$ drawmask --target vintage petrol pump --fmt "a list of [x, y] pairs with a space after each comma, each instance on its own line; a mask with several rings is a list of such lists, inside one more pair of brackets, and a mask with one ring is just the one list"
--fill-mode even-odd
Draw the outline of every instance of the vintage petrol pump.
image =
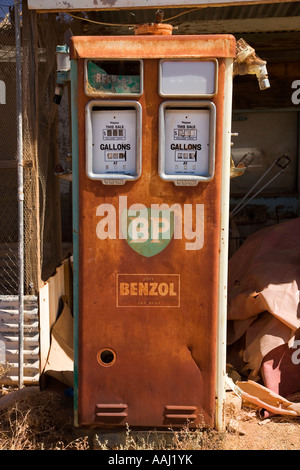
[[236, 50], [234, 37], [229, 35], [191, 36], [152, 35], [143, 34], [117, 37], [72, 37], [70, 47], [72, 95], [74, 241], [75, 395], [75, 425], [105, 428], [122, 428], [127, 424], [132, 428], [163, 429], [183, 427], [187, 421], [192, 428], [203, 422], [214, 426], [222, 407], [222, 384], [225, 376], [224, 363], [226, 308], [227, 238], [231, 127], [232, 69]]

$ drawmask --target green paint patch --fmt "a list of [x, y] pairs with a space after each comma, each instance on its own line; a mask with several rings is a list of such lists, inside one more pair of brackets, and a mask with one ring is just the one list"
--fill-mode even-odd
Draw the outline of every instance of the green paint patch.
[[139, 210], [133, 209], [123, 210], [121, 218], [122, 233], [130, 247], [136, 252], [145, 257], [151, 257], [160, 253], [169, 245], [174, 233], [174, 213], [169, 210], [155, 210], [145, 207]]

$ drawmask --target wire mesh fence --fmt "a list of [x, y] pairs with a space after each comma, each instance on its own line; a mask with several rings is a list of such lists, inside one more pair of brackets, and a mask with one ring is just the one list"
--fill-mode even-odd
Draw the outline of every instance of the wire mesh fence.
[[0, 5], [0, 82], [1, 86], [0, 103], [0, 218], [1, 222], [0, 227], [0, 295], [12, 295], [18, 293], [18, 215], [17, 192], [17, 137], [16, 114], [16, 55], [14, 23], [11, 2]]
[[[0, 0], [0, 221], [0, 365], [9, 364], [8, 373], [0, 377], [0, 383], [32, 383], [38, 381], [39, 367], [39, 348], [38, 325], [39, 321], [38, 302], [39, 288], [55, 270], [62, 260], [62, 247], [60, 198], [60, 182], [55, 174], [55, 168], [60, 158], [58, 146], [58, 110], [53, 100], [55, 84], [56, 66], [56, 46], [60, 41], [60, 29], [55, 15], [38, 15], [28, 11], [27, 1]], [[21, 74], [16, 72], [21, 63]], [[15, 3], [18, 10], [17, 17], [15, 13]], [[19, 237], [23, 230], [24, 239]], [[20, 135], [23, 139], [20, 147]]]
[[[23, 1], [21, 23], [22, 101], [24, 216], [24, 294], [37, 294], [41, 282], [49, 277], [62, 260], [61, 195], [61, 183], [55, 174], [55, 168], [61, 161], [60, 149], [67, 155], [69, 146], [68, 136], [58, 138], [59, 119], [64, 125], [65, 113], [60, 113], [53, 101], [56, 73], [56, 46], [62, 42], [65, 28], [55, 14], [36, 14], [28, 11], [27, 2]], [[16, 46], [14, 0], [3, 0], [0, 4], [0, 221], [0, 295], [16, 295], [18, 291], [18, 237], [19, 233], [18, 202], [17, 119]], [[71, 191], [71, 184], [66, 187], [67, 199]]]
[[[98, 34], [105, 28], [100, 24], [84, 23], [85, 13], [76, 18], [66, 14], [40, 13], [28, 10], [27, 0], [19, 0], [21, 11], [22, 119], [23, 150], [24, 228], [24, 250], [22, 254], [24, 265], [24, 295], [38, 294], [40, 285], [50, 277], [63, 259], [63, 241], [71, 248], [72, 238], [72, 208], [71, 196], [72, 186], [70, 181], [62, 180], [57, 177], [56, 167], [62, 166], [64, 170], [71, 170], [71, 155], [69, 90], [67, 86], [60, 107], [53, 102], [56, 80], [56, 46], [65, 43], [65, 35]], [[0, 295], [17, 295], [19, 283], [18, 275], [19, 261], [18, 245], [19, 239], [18, 195], [17, 114], [16, 45], [14, 0], [0, 0], [0, 221]]]

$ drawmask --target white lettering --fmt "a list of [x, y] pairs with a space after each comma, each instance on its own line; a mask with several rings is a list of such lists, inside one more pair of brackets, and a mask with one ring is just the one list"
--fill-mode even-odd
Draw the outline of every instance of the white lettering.
[[127, 196], [119, 196], [119, 237], [120, 239], [124, 239], [128, 238], [124, 235], [122, 228], [122, 216], [123, 210], [125, 215], [127, 212]]
[[152, 242], [159, 242], [159, 235], [162, 234], [162, 238], [165, 239], [169, 239], [170, 237], [170, 222], [169, 218], [165, 217], [160, 217], [154, 216], [153, 217], [151, 213], [151, 224], [152, 232], [151, 236]]
[[204, 204], [196, 204], [196, 228], [194, 232], [193, 227], [193, 221], [192, 208], [193, 210], [192, 204], [185, 204], [184, 209], [184, 230], [185, 238], [189, 240], [195, 240], [191, 243], [186, 243], [186, 250], [199, 250], [203, 247], [204, 243]]
[[118, 454], [114, 455], [116, 456], [110, 457], [109, 456], [108, 463], [108, 464], [117, 465], [133, 465], [138, 468], [141, 464], [142, 460], [143, 457], [139, 457], [121, 456]]
[[6, 104], [6, 86], [4, 82], [5, 81], [0, 80], [0, 104]]
[[300, 104], [300, 80], [295, 80], [292, 84], [292, 89], [296, 89], [296, 91], [292, 93], [292, 95], [291, 99], [293, 104], [296, 105]]
[[300, 364], [300, 357], [297, 356], [300, 356], [300, 340], [296, 340], [291, 347], [294, 348], [292, 349], [298, 348], [292, 355], [291, 359], [293, 363], [293, 364], [297, 365]]
[[[150, 210], [142, 204], [132, 204], [127, 211], [127, 196], [120, 196], [118, 213], [119, 217], [119, 221], [118, 226], [120, 239], [126, 239], [130, 238], [130, 243], [143, 243], [147, 242], [156, 243], [161, 243], [162, 240], [170, 240], [174, 235], [174, 239], [182, 239], [184, 230], [184, 237], [190, 241], [185, 244], [186, 250], [199, 250], [203, 248], [204, 242], [204, 204], [184, 204], [184, 212], [182, 215], [182, 209], [180, 204], [173, 204], [171, 207], [166, 204], [152, 204]], [[109, 238], [116, 239], [116, 228], [117, 224], [116, 217], [116, 210], [112, 204], [101, 204], [96, 211], [96, 215], [103, 218], [97, 223], [96, 230], [97, 237], [102, 240]]]
[[[128, 234], [131, 239], [131, 243], [142, 243], [148, 240], [149, 236], [149, 230], [148, 213], [147, 209], [144, 205], [140, 204], [135, 204], [129, 207], [128, 214], [129, 218], [131, 218], [131, 221], [128, 226]], [[138, 218], [135, 214], [139, 213]]]
[[180, 204], [174, 204], [170, 206], [168, 204], [164, 203], [165, 204], [152, 204], [151, 207], [151, 213], [162, 213], [162, 214], [165, 218], [168, 217], [168, 221], [170, 225], [170, 221], [171, 213], [175, 214], [174, 215], [174, 238], [177, 239], [182, 239], [182, 209]]
[[[96, 214], [98, 216], [104, 216], [106, 212], [108, 214], [97, 224], [96, 229], [96, 233], [98, 238], [102, 240], [108, 238], [112, 239], [116, 239], [116, 212], [114, 207], [110, 204], [102, 204], [97, 207]], [[107, 230], [103, 229], [107, 226]]]

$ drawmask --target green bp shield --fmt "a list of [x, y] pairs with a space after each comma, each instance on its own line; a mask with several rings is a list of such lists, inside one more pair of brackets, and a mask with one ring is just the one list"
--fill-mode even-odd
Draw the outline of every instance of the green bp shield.
[[157, 255], [167, 247], [173, 237], [174, 231], [174, 212], [168, 208], [163, 210], [148, 208], [144, 206], [137, 205], [136, 207], [123, 210], [122, 215], [122, 233], [128, 244], [134, 251], [145, 257], [151, 257]]

